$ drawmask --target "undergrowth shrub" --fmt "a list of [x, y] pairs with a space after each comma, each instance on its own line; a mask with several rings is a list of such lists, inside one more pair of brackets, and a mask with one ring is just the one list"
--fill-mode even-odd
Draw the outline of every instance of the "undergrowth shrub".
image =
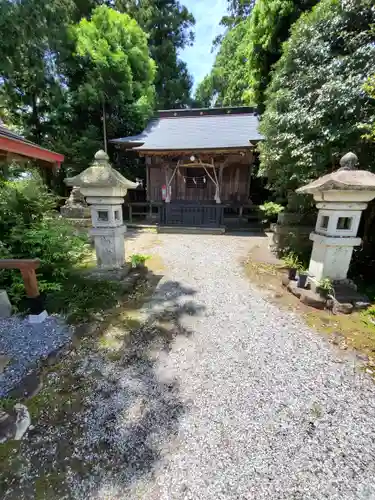
[[[73, 228], [65, 221], [56, 217], [57, 213], [53, 211], [56, 205], [57, 199], [46, 189], [38, 175], [34, 174], [30, 179], [11, 182], [3, 182], [0, 186], [0, 258], [40, 258], [41, 264], [37, 271], [38, 281], [40, 292], [45, 293], [61, 290], [76, 266], [88, 253], [90, 248], [87, 236], [76, 234]], [[17, 270], [0, 270], [0, 287], [6, 290], [13, 305], [18, 308], [25, 293], [21, 273]]]
[[277, 203], [270, 201], [272, 202], [266, 202], [262, 205], [259, 206], [259, 209], [268, 222], [276, 222], [278, 214], [284, 211], [284, 207], [281, 205]]

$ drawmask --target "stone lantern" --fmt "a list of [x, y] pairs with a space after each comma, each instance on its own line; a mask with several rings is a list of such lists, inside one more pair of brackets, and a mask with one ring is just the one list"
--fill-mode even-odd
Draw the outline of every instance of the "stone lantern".
[[124, 234], [127, 230], [123, 222], [122, 207], [127, 190], [136, 188], [137, 184], [127, 179], [110, 166], [108, 154], [101, 150], [95, 154], [95, 159], [92, 165], [75, 177], [64, 179], [67, 185], [79, 187], [82, 194], [85, 198], [91, 209], [92, 228], [90, 232], [94, 239], [98, 267], [102, 269], [112, 269], [121, 268], [125, 262]]
[[298, 189], [296, 193], [308, 193], [312, 194], [319, 210], [315, 230], [310, 235], [310, 239], [314, 242], [309, 267], [309, 276], [317, 282], [326, 277], [336, 282], [345, 282], [351, 260], [354, 247], [361, 244], [361, 239], [357, 237], [362, 212], [366, 209], [368, 202], [375, 198], [375, 175], [367, 171], [355, 169], [359, 159], [352, 153], [348, 153], [340, 161], [341, 168], [334, 172], [326, 175]]

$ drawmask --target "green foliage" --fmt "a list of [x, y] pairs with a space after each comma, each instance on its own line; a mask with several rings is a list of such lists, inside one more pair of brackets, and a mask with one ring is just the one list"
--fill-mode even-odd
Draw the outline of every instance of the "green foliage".
[[132, 254], [130, 258], [131, 264], [133, 268], [139, 267], [144, 265], [146, 261], [150, 259], [152, 257], [150, 256], [149, 256], [141, 254]]
[[271, 217], [276, 216], [283, 211], [284, 211], [284, 207], [281, 205], [277, 203], [273, 202], [265, 202], [264, 204], [259, 206], [259, 208], [264, 214], [267, 218]]
[[363, 317], [366, 323], [372, 326], [374, 326], [375, 324], [375, 305], [373, 305], [363, 312]]
[[212, 105], [219, 106], [228, 106], [241, 105], [244, 91], [247, 87], [247, 83], [244, 77], [245, 48], [243, 41], [247, 28], [247, 22], [241, 22], [226, 34], [221, 45], [210, 74], [206, 76], [197, 88], [195, 98], [198, 104], [206, 107]]
[[0, 51], [2, 55], [0, 62], [0, 94], [1, 116], [28, 138], [47, 148], [58, 151], [65, 155], [64, 175], [72, 175], [87, 167], [96, 151], [103, 146], [102, 117], [104, 96], [108, 139], [134, 134], [141, 131], [155, 107], [183, 107], [189, 104], [192, 81], [185, 64], [178, 57], [178, 51], [192, 43], [194, 18], [178, 1], [132, 0], [52, 0], [45, 2], [38, 0], [3, 0], [0, 4]]
[[269, 83], [272, 66], [277, 62], [281, 54], [283, 42], [288, 38], [290, 27], [304, 11], [309, 10], [319, 0], [258, 0], [254, 2], [247, 0], [234, 0], [229, 2], [230, 15], [223, 18], [222, 23], [228, 30], [225, 35], [216, 39], [213, 45], [221, 45], [212, 70], [198, 86], [196, 96], [197, 102], [214, 103], [219, 106], [248, 104], [257, 106], [261, 113], [264, 109], [264, 93]]
[[311, 12], [303, 15], [292, 28], [291, 36], [284, 46], [283, 54], [276, 66], [270, 86], [267, 92], [266, 110], [260, 126], [266, 140], [261, 145], [261, 171], [268, 177], [272, 187], [282, 193], [334, 169], [341, 156], [349, 150], [356, 152], [365, 168], [374, 168], [374, 145], [362, 140], [362, 124], [370, 124], [375, 112], [375, 101], [363, 93], [363, 84], [372, 73], [375, 54], [375, 38], [369, 27], [375, 20], [375, 12], [370, 0], [345, 1], [323, 0]]
[[290, 252], [282, 258], [282, 260], [285, 266], [290, 269], [295, 269], [297, 270], [302, 268], [302, 264], [299, 258], [295, 253], [291, 252]]
[[44, 215], [55, 208], [57, 200], [47, 189], [36, 172], [33, 172], [32, 177], [27, 180], [3, 182], [0, 188], [0, 237], [2, 242], [7, 241], [7, 237], [18, 226], [21, 230], [29, 228], [32, 223], [41, 221]]
[[333, 284], [330, 278], [322, 278], [318, 283], [318, 288], [321, 295], [325, 297], [334, 293], [334, 289]]
[[190, 93], [192, 85], [192, 79], [188, 71], [187, 66], [178, 56], [178, 52], [193, 43], [194, 39], [193, 27], [195, 23], [194, 16], [177, 0], [158, 1], [152, 0], [115, 0], [114, 4], [119, 11], [127, 13], [136, 20], [149, 37], [149, 45], [151, 56], [156, 63], [157, 67], [155, 82], [158, 109], [169, 109], [186, 107], [191, 101]]
[[155, 66], [149, 55], [146, 36], [137, 23], [126, 14], [122, 14], [102, 5], [93, 11], [90, 20], [84, 19], [70, 29], [72, 41], [76, 49], [72, 63], [84, 70], [78, 79], [75, 73], [70, 80], [70, 96], [71, 102], [67, 112], [73, 112], [74, 121], [66, 121], [66, 136], [68, 138], [73, 128], [73, 135], [85, 122], [85, 134], [80, 133], [61, 144], [61, 151], [67, 155], [68, 159], [74, 155], [74, 161], [80, 164], [79, 171], [86, 167], [92, 160], [94, 153], [102, 146], [103, 138], [101, 114], [105, 108], [107, 130], [109, 138], [133, 133], [143, 128], [153, 109], [154, 103], [154, 90], [153, 83], [155, 72]]
[[[34, 177], [33, 179], [4, 183], [0, 190], [0, 258], [13, 258], [17, 259], [28, 258], [39, 258], [41, 262], [40, 267], [37, 271], [39, 287], [41, 292], [47, 292], [53, 290], [59, 290], [62, 282], [68, 278], [70, 272], [89, 251], [89, 246], [87, 238], [83, 236], [75, 235], [72, 228], [62, 220], [54, 218], [51, 212], [57, 201], [47, 190], [38, 178]], [[13, 304], [17, 307], [24, 295], [24, 285], [19, 270], [0, 270], [0, 286], [6, 289]]]
[[[369, 95], [371, 99], [375, 101], [375, 74], [371, 76], [370, 76], [366, 83], [365, 82], [364, 88], [365, 92]], [[374, 113], [372, 121], [370, 118], [370, 122], [364, 126], [365, 129], [367, 133], [365, 134], [365, 138], [370, 140], [375, 141], [375, 115]]]
[[77, 90], [76, 98], [83, 100], [87, 105], [100, 105], [103, 99], [114, 99], [119, 100], [121, 104], [132, 103], [136, 108], [141, 108], [141, 113], [149, 113], [153, 106], [154, 90], [152, 84], [154, 78], [155, 66], [149, 55], [146, 35], [135, 21], [126, 14], [122, 14], [102, 5], [94, 10], [90, 20], [82, 19], [79, 24], [72, 28], [72, 32], [75, 43], [77, 55], [81, 58], [81, 64], [86, 67], [85, 76]]
[[221, 18], [220, 25], [225, 27], [226, 31], [224, 35], [219, 35], [214, 39], [213, 44], [214, 48], [221, 44], [226, 34], [232, 29], [243, 21], [248, 18], [251, 12], [254, 7], [256, 0], [228, 0], [228, 7], [227, 5], [228, 14]]
[[290, 29], [293, 23], [299, 18], [302, 13], [318, 3], [318, 0], [257, 0], [247, 24], [247, 33], [244, 43], [246, 47], [245, 50], [246, 64], [244, 77], [247, 82], [247, 89], [244, 95], [245, 102], [257, 105], [260, 112], [264, 112], [264, 93], [270, 81], [271, 71], [273, 66], [279, 59], [281, 55], [283, 42], [289, 37]]
[[24, 0], [16, 2], [9, 0], [3, 0], [0, 4], [0, 51], [2, 55], [0, 62], [0, 72], [2, 79], [0, 90], [1, 100], [7, 110], [7, 116], [13, 125], [21, 129], [27, 137], [41, 144], [49, 137], [54, 134], [54, 119], [53, 114], [64, 99], [64, 91], [59, 78], [57, 68], [60, 62], [60, 57], [64, 52], [63, 46], [66, 41], [65, 28], [74, 14], [76, 4], [71, 0], [51, 0], [44, 2], [37, 0]]

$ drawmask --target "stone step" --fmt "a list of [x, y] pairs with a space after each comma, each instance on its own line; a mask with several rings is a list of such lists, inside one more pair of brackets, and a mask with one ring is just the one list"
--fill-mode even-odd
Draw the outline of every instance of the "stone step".
[[224, 226], [216, 228], [207, 227], [203, 227], [173, 226], [157, 226], [157, 231], [158, 233], [193, 234], [223, 234], [226, 232], [226, 228]]

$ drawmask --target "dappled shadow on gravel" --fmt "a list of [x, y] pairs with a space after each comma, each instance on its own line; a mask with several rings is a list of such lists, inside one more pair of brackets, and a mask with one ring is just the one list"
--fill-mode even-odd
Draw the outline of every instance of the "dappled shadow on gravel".
[[[182, 325], [184, 315], [195, 316], [202, 312], [204, 308], [194, 301], [195, 290], [170, 281], [160, 284], [142, 309], [142, 316], [137, 308], [118, 309], [106, 324], [99, 339], [86, 339], [61, 367], [59, 373], [50, 373], [46, 378], [46, 386], [38, 398], [42, 408], [32, 430], [17, 450], [1, 484], [0, 493], [2, 498], [39, 498], [34, 492], [43, 491], [41, 498], [93, 498], [126, 498], [126, 493], [137, 482], [137, 491], [163, 457], [161, 451], [164, 445], [172, 440], [177, 431], [179, 418], [185, 411], [180, 399], [178, 382], [169, 374], [159, 370], [159, 364], [171, 349], [176, 336], [191, 336], [191, 332]], [[151, 276], [151, 282], [156, 283], [160, 277]], [[15, 480], [21, 470], [22, 480]]]

